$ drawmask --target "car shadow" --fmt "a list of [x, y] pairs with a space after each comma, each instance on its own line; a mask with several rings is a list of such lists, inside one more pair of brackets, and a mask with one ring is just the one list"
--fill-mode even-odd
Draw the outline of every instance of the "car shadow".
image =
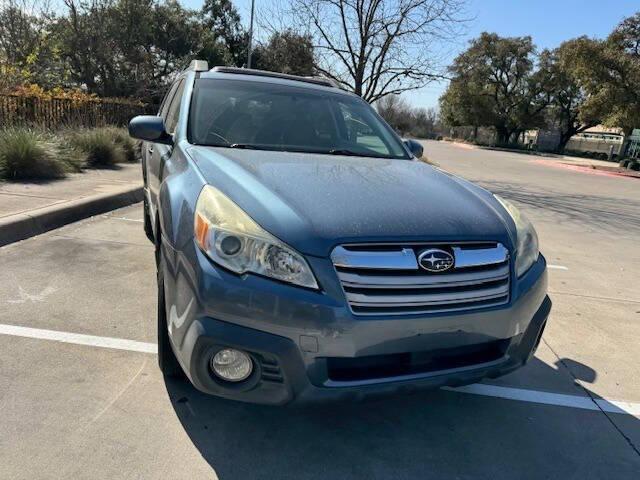
[[[612, 450], [612, 444], [625, 442], [602, 412], [508, 400], [441, 390], [359, 403], [338, 403], [299, 407], [276, 407], [247, 404], [216, 398], [197, 391], [189, 382], [166, 378], [165, 385], [174, 410], [187, 435], [220, 479], [321, 479], [372, 478], [390, 479], [497, 478], [633, 478], [638, 465], [629, 463], [624, 448]], [[561, 359], [554, 368], [535, 358], [522, 370], [537, 383], [545, 377], [563, 375], [566, 379], [563, 393], [586, 395], [583, 382], [593, 382], [598, 374], [590, 367], [570, 359]]]

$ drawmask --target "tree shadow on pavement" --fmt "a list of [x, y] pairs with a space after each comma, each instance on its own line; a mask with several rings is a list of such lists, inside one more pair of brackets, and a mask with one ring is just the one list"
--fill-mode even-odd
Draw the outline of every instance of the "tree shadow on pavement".
[[525, 206], [544, 210], [552, 214], [553, 218], [559, 222], [568, 221], [583, 224], [597, 229], [613, 232], [626, 231], [630, 229], [640, 230], [640, 201], [629, 198], [623, 199], [592, 194], [566, 194], [547, 189], [537, 184], [534, 189], [525, 185], [501, 182], [477, 181], [481, 186], [496, 194]]
[[[166, 379], [165, 383], [173, 408], [190, 439], [220, 479], [453, 479], [532, 479], [637, 478], [640, 458], [603, 412], [522, 402], [442, 390], [361, 403], [339, 403], [300, 407], [273, 407], [240, 403], [209, 396], [198, 391], [186, 381]], [[567, 359], [558, 362], [555, 369], [535, 358], [522, 371], [528, 379], [565, 375], [567, 385], [563, 394], [587, 395], [582, 388], [571, 384], [577, 378], [585, 382], [596, 380], [596, 372], [586, 365]], [[571, 368], [572, 376], [565, 370]]]

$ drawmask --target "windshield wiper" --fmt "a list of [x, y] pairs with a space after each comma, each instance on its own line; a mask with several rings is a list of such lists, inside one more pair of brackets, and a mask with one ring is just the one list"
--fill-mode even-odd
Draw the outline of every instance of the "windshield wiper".
[[274, 151], [284, 151], [304, 153], [310, 153], [323, 154], [338, 155], [373, 158], [388, 158], [375, 154], [368, 154], [363, 152], [359, 152], [347, 149], [315, 150], [299, 149], [278, 147], [274, 146], [245, 143], [234, 143], [226, 145], [219, 145], [227, 148], [248, 149]]
[[227, 145], [229, 148], [248, 149], [261, 149], [261, 147], [257, 145], [252, 144], [240, 143], [235, 143]]
[[328, 151], [318, 152], [319, 153], [335, 155], [352, 156], [362, 157], [369, 158], [390, 158], [390, 157], [378, 154], [367, 153], [363, 152], [359, 152], [347, 149], [333, 149]]
[[325, 153], [327, 153], [333, 155], [357, 156], [365, 156], [367, 155], [360, 152], [356, 152], [352, 150], [346, 149], [332, 149]]

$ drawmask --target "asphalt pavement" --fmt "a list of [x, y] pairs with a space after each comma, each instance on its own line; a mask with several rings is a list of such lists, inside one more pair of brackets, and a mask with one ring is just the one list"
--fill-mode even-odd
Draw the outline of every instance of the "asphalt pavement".
[[550, 292], [555, 306], [536, 358], [524, 368], [504, 378], [456, 391], [444, 390], [359, 404], [338, 404], [308, 408], [275, 408], [230, 402], [201, 394], [186, 382], [164, 379], [158, 370], [154, 353], [156, 298], [154, 251], [142, 232], [142, 210], [139, 204], [76, 223], [0, 249], [0, 479], [157, 479], [515, 479], [638, 479], [640, 468], [640, 180], [596, 175], [553, 167], [548, 160], [513, 153], [464, 148], [441, 142], [425, 142], [425, 153], [443, 169], [474, 181], [520, 205], [536, 224], [542, 249], [550, 265]]

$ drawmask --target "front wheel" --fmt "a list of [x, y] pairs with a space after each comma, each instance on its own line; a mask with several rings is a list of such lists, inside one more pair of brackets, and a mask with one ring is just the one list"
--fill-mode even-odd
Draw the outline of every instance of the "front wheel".
[[158, 288], [158, 309], [157, 328], [158, 350], [158, 361], [160, 369], [165, 376], [172, 377], [179, 377], [183, 376], [183, 372], [174, 352], [170, 342], [167, 322], [165, 296], [163, 266], [162, 253], [160, 252], [158, 264], [157, 280]]
[[144, 230], [145, 234], [149, 240], [153, 243], [155, 243], [155, 240], [152, 225], [147, 198], [146, 194], [144, 195], [143, 204]]

